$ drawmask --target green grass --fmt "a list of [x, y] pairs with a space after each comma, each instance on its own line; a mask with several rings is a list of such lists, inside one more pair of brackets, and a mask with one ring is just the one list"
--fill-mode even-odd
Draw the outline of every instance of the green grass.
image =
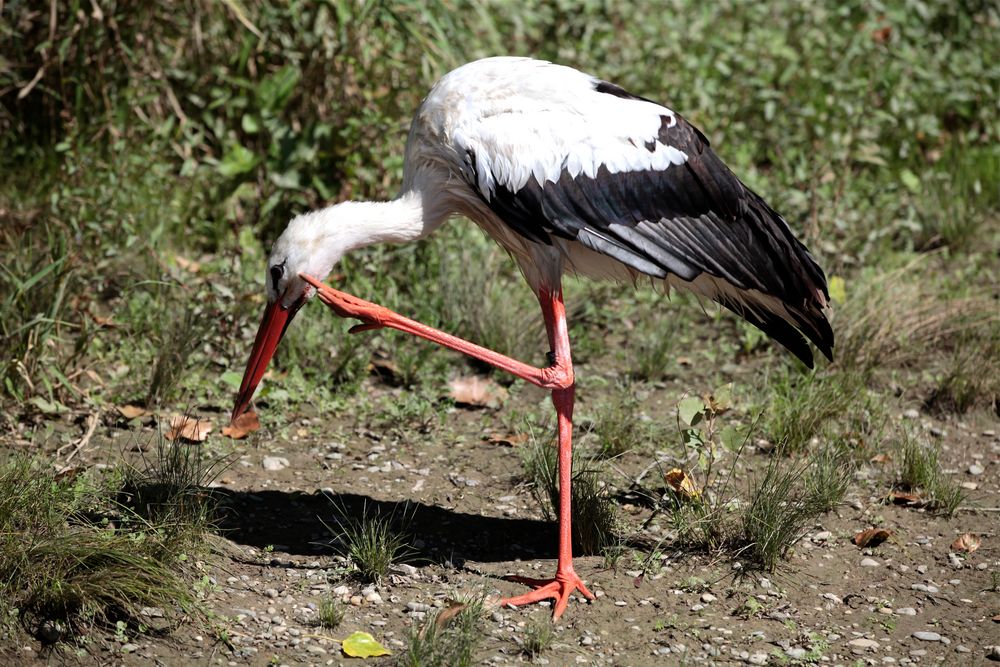
[[[612, 547], [617, 544], [618, 518], [617, 507], [609, 497], [599, 462], [595, 459], [583, 462], [582, 467], [574, 454], [571, 486], [572, 526], [574, 553], [582, 555], [600, 555], [606, 547]], [[533, 437], [522, 453], [522, 464], [525, 480], [547, 520], [557, 520], [559, 502], [558, 461], [556, 447]]]
[[812, 525], [813, 521], [824, 509], [822, 501], [802, 488], [802, 480], [809, 464], [792, 464], [775, 455], [769, 461], [763, 472], [757, 474], [752, 481], [745, 504], [740, 507], [736, 528], [731, 540], [734, 554], [747, 566], [773, 572], [782, 560]]
[[550, 620], [546, 619], [544, 620], [534, 619], [526, 625], [523, 632], [522, 645], [523, 652], [532, 660], [539, 656], [550, 648], [555, 638], [555, 634]]
[[614, 394], [610, 400], [600, 406], [595, 417], [592, 433], [597, 439], [597, 456], [601, 458], [615, 458], [628, 452], [650, 449], [650, 440], [654, 437], [652, 428], [642, 420], [639, 402], [634, 395], [634, 388], [629, 385], [624, 385]]
[[343, 620], [346, 612], [344, 606], [339, 600], [333, 599], [325, 599], [319, 605], [317, 621], [320, 627], [327, 629], [333, 629], [339, 626]]
[[[167, 628], [199, 610], [191, 586], [192, 574], [187, 571], [188, 554], [203, 551], [208, 515], [203, 502], [189, 495], [190, 489], [180, 490], [159, 469], [149, 468], [140, 475], [125, 470], [101, 480], [86, 473], [56, 476], [24, 456], [13, 456], [0, 464], [0, 619], [16, 619], [24, 629], [45, 642], [80, 642], [94, 626], [134, 635], [159, 631], [142, 612], [144, 607], [160, 608]], [[155, 487], [155, 504], [146, 490]]]
[[412, 509], [404, 509], [398, 517], [395, 513], [387, 515], [380, 513], [376, 510], [370, 511], [365, 503], [360, 516], [351, 515], [344, 507], [336, 507], [336, 524], [328, 526], [335, 542], [335, 549], [348, 560], [360, 579], [365, 582], [379, 583], [387, 576], [390, 565], [404, 560], [413, 554], [412, 539], [408, 531], [413, 516]]
[[[474, 598], [463, 603], [463, 607], [455, 615], [451, 616], [451, 610], [440, 612], [427, 620], [424, 624], [412, 626], [406, 650], [401, 654], [397, 662], [398, 667], [468, 667], [475, 663], [477, 648], [483, 638], [482, 619], [484, 611], [483, 598]], [[450, 618], [445, 621], [444, 613], [449, 613]]]
[[897, 459], [898, 463], [896, 486], [906, 491], [916, 493], [933, 509], [947, 516], [953, 515], [965, 498], [965, 493], [956, 482], [944, 476], [940, 465], [938, 448], [904, 429], [900, 435]]

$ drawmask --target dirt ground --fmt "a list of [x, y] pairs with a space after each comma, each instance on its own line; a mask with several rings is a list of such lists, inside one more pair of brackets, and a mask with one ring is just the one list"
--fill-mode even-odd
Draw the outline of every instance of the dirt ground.
[[[342, 655], [335, 640], [358, 630], [368, 631], [394, 653], [369, 664], [394, 665], [412, 627], [457, 598], [480, 594], [510, 596], [523, 589], [502, 576], [515, 573], [546, 577], [554, 571], [556, 526], [544, 520], [532, 495], [520, 482], [521, 467], [517, 448], [491, 442], [485, 435], [503, 432], [502, 411], [547, 400], [542, 391], [524, 387], [499, 412], [454, 408], [445, 427], [414, 435], [358, 429], [343, 437], [316, 437], [321, 415], [295, 415], [284, 439], [268, 435], [266, 407], [260, 412], [265, 427], [250, 445], [237, 445], [233, 460], [215, 482], [224, 499], [216, 557], [208, 559], [205, 594], [214, 634], [204, 624], [188, 623], [168, 634], [121, 643], [111, 641], [79, 658], [47, 653], [35, 642], [6, 651], [28, 661], [116, 664], [335, 665], [359, 663]], [[612, 489], [629, 537], [655, 546], [659, 565], [640, 578], [642, 551], [629, 552], [612, 566], [602, 557], [576, 558], [576, 570], [599, 597], [589, 605], [576, 597], [556, 625], [552, 645], [532, 660], [521, 649], [526, 626], [544, 621], [550, 612], [545, 604], [520, 609], [496, 608], [487, 614], [477, 664], [626, 665], [683, 664], [985, 664], [998, 658], [991, 646], [1000, 644], [1000, 595], [995, 578], [1000, 569], [1000, 438], [995, 420], [984, 414], [965, 421], [936, 421], [910, 410], [893, 418], [916, 420], [939, 441], [945, 470], [959, 479], [970, 494], [964, 505], [983, 509], [947, 519], [919, 510], [885, 504], [886, 476], [879, 463], [861, 469], [844, 505], [824, 517], [795, 548], [791, 560], [774, 574], [744, 573], [737, 562], [673, 549], [665, 522], [638, 529], [652, 509], [628, 489], [628, 480], [650, 465], [650, 455], [627, 454], [613, 462]], [[416, 554], [378, 586], [366, 586], [344, 577], [343, 563], [328, 546], [336, 509], [350, 513], [411, 511]], [[82, 458], [87, 465], [113, 463], [132, 433], [103, 423]], [[331, 631], [316, 625], [318, 605], [331, 596], [343, 599], [346, 617]], [[850, 541], [857, 531], [876, 525], [892, 530], [893, 538], [874, 549], [860, 549]], [[965, 531], [983, 537], [976, 553], [958, 557], [949, 547]], [[767, 458], [754, 452], [745, 455], [738, 476], [747, 476]], [[646, 408], [655, 410], [670, 399], [668, 390], [647, 397]], [[401, 392], [373, 382], [372, 392]]]

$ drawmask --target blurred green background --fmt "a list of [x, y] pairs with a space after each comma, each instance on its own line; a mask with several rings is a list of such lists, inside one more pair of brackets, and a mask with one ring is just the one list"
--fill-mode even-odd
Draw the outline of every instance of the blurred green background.
[[[7, 2], [0, 8], [0, 401], [45, 413], [84, 402], [157, 403], [184, 398], [223, 409], [231, 399], [262, 304], [266, 249], [293, 214], [345, 198], [391, 198], [401, 182], [403, 148], [411, 114], [433, 81], [460, 63], [496, 54], [528, 55], [579, 67], [674, 108], [702, 129], [729, 166], [784, 214], [836, 282], [840, 365], [870, 371], [920, 367], [912, 382], [935, 389], [959, 368], [983, 368], [996, 344], [1000, 192], [1000, 9], [986, 0], [900, 0], [895, 2], [497, 1], [428, 0], [255, 2], [232, 0]], [[373, 248], [350, 257], [340, 269], [344, 288], [492, 346], [541, 361], [536, 309], [510, 262], [472, 225], [458, 221], [425, 242], [401, 248]], [[693, 350], [716, 365], [744, 359], [787, 362], [745, 328], [721, 348], [690, 333], [701, 311], [679, 305], [657, 307], [655, 295], [625, 286], [576, 284], [579, 358], [607, 356], [604, 329], [631, 317], [663, 363]], [[320, 310], [299, 320], [277, 364], [290, 373], [284, 387], [312, 387], [329, 400], [358, 387], [373, 352], [391, 354], [404, 380], [412, 384], [455, 359], [401, 338], [350, 338]], [[976, 321], [975, 341], [965, 346], [963, 325], [922, 338], [919, 325], [892, 319], [889, 305], [952, 322]], [[892, 340], [885, 355], [864, 353], [877, 324]], [[974, 391], [973, 400], [995, 401], [995, 383]], [[650, 365], [627, 350], [612, 363]], [[272, 401], [292, 400], [287, 391], [273, 388]]]

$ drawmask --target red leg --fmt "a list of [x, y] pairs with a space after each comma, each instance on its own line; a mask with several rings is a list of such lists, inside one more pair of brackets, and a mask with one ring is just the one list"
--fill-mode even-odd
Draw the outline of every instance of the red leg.
[[481, 360], [544, 388], [551, 389], [558, 420], [559, 526], [559, 547], [556, 573], [553, 579], [539, 580], [517, 577], [511, 579], [536, 587], [534, 591], [515, 597], [502, 600], [502, 604], [523, 605], [546, 599], [554, 599], [553, 619], [559, 618], [567, 606], [569, 596], [578, 589], [587, 599], [595, 599], [574, 570], [572, 560], [571, 503], [572, 451], [572, 422], [575, 388], [565, 310], [561, 289], [551, 292], [544, 290], [538, 294], [554, 359], [552, 366], [537, 368], [401, 316], [383, 307], [330, 288], [311, 276], [300, 274], [302, 278], [314, 287], [320, 300], [341, 316], [359, 318], [363, 323], [352, 328], [352, 332], [388, 327], [413, 334]]
[[[557, 355], [556, 363], [551, 366], [538, 368], [412, 320], [383, 307], [331, 288], [309, 275], [299, 274], [302, 278], [316, 289], [318, 298], [342, 317], [359, 318], [363, 323], [352, 328], [351, 333], [387, 327], [409, 333], [471, 356], [544, 388], [551, 389], [567, 388], [573, 384], [572, 371], [568, 354], [568, 336], [565, 336], [565, 361], [560, 360], [558, 350], [553, 348]], [[543, 311], [546, 315], [547, 326], [554, 312], [553, 305], [546, 306], [543, 302]], [[560, 293], [558, 299], [559, 311], [562, 315], [562, 327], [565, 334], [565, 316]], [[550, 300], [555, 303], [551, 297], [542, 301]]]
[[550, 598], [554, 600], [553, 620], [558, 619], [567, 606], [569, 597], [576, 589], [589, 599], [595, 598], [575, 572], [572, 564], [571, 493], [572, 461], [572, 424], [575, 390], [566, 318], [562, 295], [560, 291], [555, 293], [542, 292], [539, 296], [556, 365], [564, 367], [569, 376], [570, 386], [552, 390], [552, 399], [557, 413], [558, 425], [559, 522], [559, 545], [556, 575], [553, 579], [539, 580], [520, 577], [510, 577], [515, 581], [536, 587], [534, 591], [516, 597], [503, 600], [502, 604], [523, 605]]

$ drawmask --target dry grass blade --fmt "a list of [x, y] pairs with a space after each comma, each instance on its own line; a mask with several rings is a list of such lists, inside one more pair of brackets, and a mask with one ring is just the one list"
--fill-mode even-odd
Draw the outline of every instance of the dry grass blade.
[[877, 367], [913, 366], [922, 359], [926, 351], [965, 331], [1000, 322], [995, 303], [979, 297], [943, 298], [939, 295], [928, 294], [928, 278], [919, 274], [929, 272], [925, 265], [929, 261], [925, 255], [888, 273], [861, 278], [847, 289], [849, 296], [845, 304], [834, 314], [833, 325], [837, 333], [837, 363], [846, 367], [867, 370]]

